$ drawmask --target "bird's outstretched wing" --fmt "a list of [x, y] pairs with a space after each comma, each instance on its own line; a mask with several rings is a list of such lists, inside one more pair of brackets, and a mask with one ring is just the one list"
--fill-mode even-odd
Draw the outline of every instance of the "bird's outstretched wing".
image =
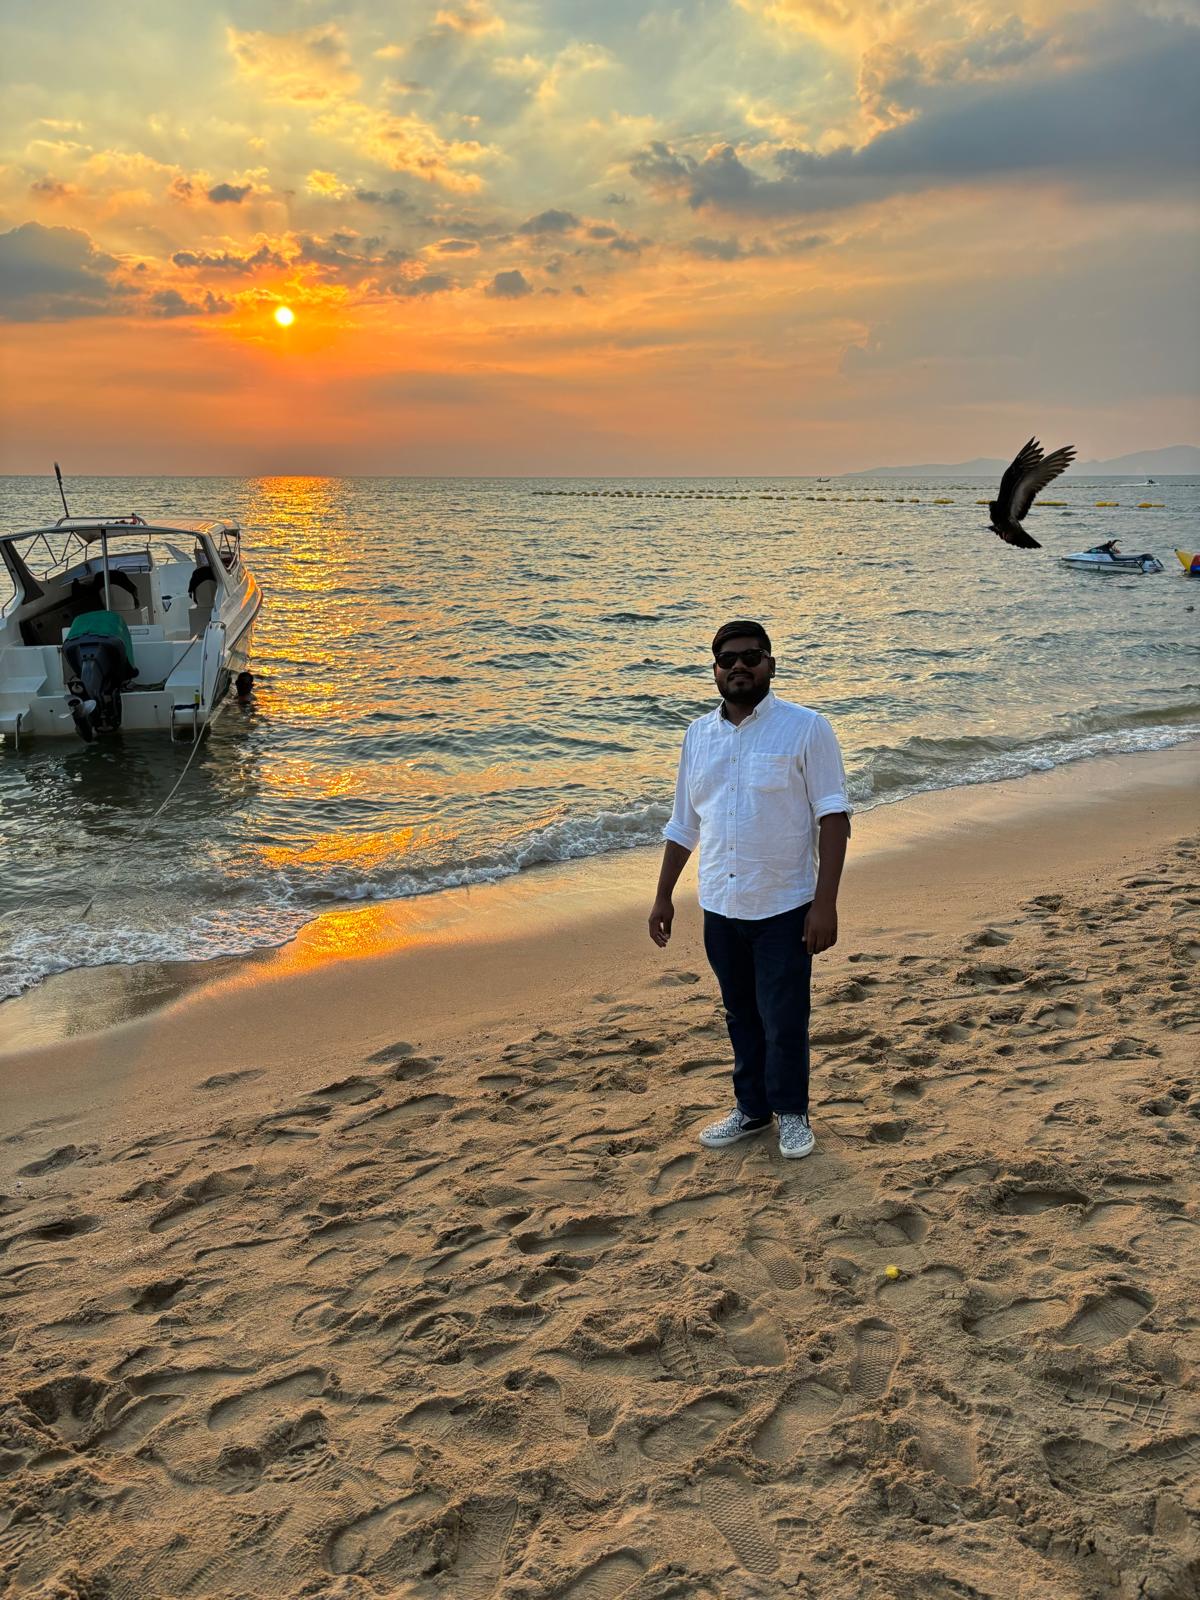
[[1026, 549], [1038, 549], [1042, 548], [1039, 542], [1030, 535], [1016, 523], [1008, 523], [1005, 528], [995, 530], [1000, 538], [1011, 545]]
[[995, 503], [998, 515], [1001, 520], [1020, 515], [1014, 512], [1014, 499], [1024, 477], [1039, 466], [1043, 459], [1043, 451], [1037, 438], [1031, 438], [1022, 448], [1003, 474]]
[[1039, 447], [1039, 460], [1031, 463], [1023, 472], [1013, 491], [1012, 514], [1015, 520], [1020, 521], [1026, 516], [1037, 494], [1049, 483], [1069, 466], [1076, 453], [1074, 447], [1066, 446], [1042, 457]]

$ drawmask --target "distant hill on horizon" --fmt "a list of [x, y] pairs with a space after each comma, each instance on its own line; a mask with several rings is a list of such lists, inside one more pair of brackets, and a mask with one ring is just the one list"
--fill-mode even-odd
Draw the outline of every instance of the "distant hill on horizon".
[[[1200, 475], [1200, 446], [1177, 445], [1153, 450], [1138, 451], [1114, 458], [1072, 463], [1071, 475], [1086, 477], [1138, 475]], [[939, 463], [886, 467], [840, 474], [841, 478], [862, 477], [979, 477], [999, 479], [1009, 461], [998, 458], [975, 458], [968, 461], [953, 464]]]

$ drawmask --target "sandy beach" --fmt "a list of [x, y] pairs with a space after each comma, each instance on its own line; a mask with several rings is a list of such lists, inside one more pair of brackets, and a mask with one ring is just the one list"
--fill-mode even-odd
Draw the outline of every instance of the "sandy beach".
[[676, 938], [659, 953], [645, 934], [657, 855], [644, 853], [535, 874], [492, 888], [330, 915], [270, 958], [201, 968], [68, 973], [0, 1010], [0, 1582], [38, 1600], [376, 1596], [590, 1600], [804, 1596], [829, 1600], [1179, 1600], [1200, 1594], [1200, 1365], [1197, 1045], [1200, 1040], [1200, 747], [1185, 746], [882, 807], [855, 822], [837, 948], [819, 960], [814, 987], [814, 1156], [785, 1164], [769, 1135], [720, 1154], [701, 1150], [695, 1132], [729, 1101], [727, 1036], [700, 945], [694, 890], [679, 895]]

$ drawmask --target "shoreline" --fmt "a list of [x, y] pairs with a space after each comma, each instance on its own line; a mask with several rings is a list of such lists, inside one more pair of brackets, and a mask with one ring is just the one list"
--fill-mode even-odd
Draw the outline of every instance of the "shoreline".
[[[322, 913], [281, 947], [211, 961], [82, 968], [55, 975], [0, 1007], [0, 1102], [68, 1099], [110, 1105], [213, 1054], [222, 1058], [252, 1045], [259, 1069], [270, 1079], [280, 1068], [313, 1062], [345, 1041], [344, 1017], [352, 1010], [361, 1048], [380, 1048], [399, 1034], [423, 1049], [527, 1015], [553, 1016], [578, 988], [619, 989], [682, 962], [705, 973], [692, 860], [677, 891], [675, 936], [667, 952], [654, 951], [643, 928], [661, 850], [657, 846], [529, 870], [499, 883]], [[1016, 779], [936, 791], [873, 809], [856, 818], [840, 900], [841, 939], [822, 965], [840, 968], [856, 945], [882, 937], [925, 938], [922, 921], [951, 919], [959, 928], [994, 913], [997, 891], [1014, 907], [1047, 880], [1074, 876], [1105, 852], [1132, 861], [1158, 843], [1194, 831], [1200, 776], [1200, 741], [1159, 751], [1099, 757]]]

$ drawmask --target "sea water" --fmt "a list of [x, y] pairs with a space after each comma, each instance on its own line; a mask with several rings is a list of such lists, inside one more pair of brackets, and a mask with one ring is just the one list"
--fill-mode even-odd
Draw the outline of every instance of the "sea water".
[[[755, 616], [769, 627], [778, 661], [777, 692], [826, 713], [842, 741], [853, 802], [863, 809], [922, 791], [1021, 775], [1096, 754], [1159, 748], [1200, 735], [1200, 582], [1185, 577], [1172, 548], [1199, 546], [1200, 479], [1170, 478], [1148, 487], [1066, 477], [1028, 519], [1042, 551], [1014, 550], [987, 530], [988, 482], [914, 479], [461, 480], [211, 478], [75, 479], [69, 494], [76, 515], [139, 513], [151, 521], [228, 516], [242, 522], [246, 560], [266, 594], [253, 646], [256, 689], [250, 704], [227, 704], [200, 749], [147, 734], [0, 744], [0, 995], [14, 995], [52, 971], [116, 961], [195, 959], [277, 945], [326, 908], [496, 880], [541, 864], [654, 843], [669, 812], [678, 751], [687, 722], [715, 705], [709, 642], [718, 623]], [[1126, 551], [1154, 550], [1167, 568], [1163, 575], [1103, 577], [1062, 567], [1056, 556], [1115, 536]], [[50, 524], [60, 509], [53, 479], [0, 479], [0, 528]]]

